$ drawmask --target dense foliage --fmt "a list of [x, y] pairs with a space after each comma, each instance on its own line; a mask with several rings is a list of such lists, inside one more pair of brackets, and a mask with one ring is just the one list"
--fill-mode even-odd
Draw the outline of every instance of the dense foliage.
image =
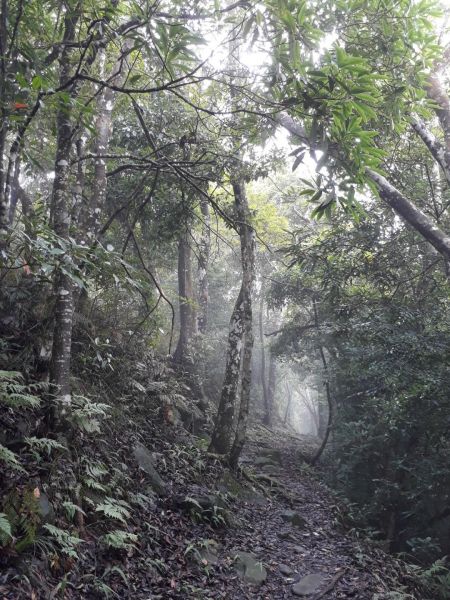
[[[137, 491], [129, 455], [155, 431], [171, 459], [160, 464], [182, 462], [188, 475], [176, 474], [179, 485], [189, 477], [213, 476], [217, 465], [202, 461], [205, 450], [237, 470], [250, 423], [263, 422], [269, 428], [279, 423], [318, 438], [315, 453], [302, 457], [314, 465], [322, 459], [325, 477], [351, 504], [351, 518], [388, 549], [424, 566], [450, 552], [449, 337], [449, 262], [450, 105], [446, 9], [429, 0], [361, 1], [274, 0], [227, 3], [60, 0], [0, 1], [0, 370], [1, 558], [7, 566], [37, 550], [50, 558], [52, 572], [69, 574], [80, 557], [79, 548], [91, 534], [99, 552], [131, 553], [140, 542], [132, 517], [139, 508], [148, 515], [153, 500]], [[201, 439], [172, 446], [158, 428], [179, 425]], [[106, 583], [95, 577], [85, 593], [110, 593]], [[442, 578], [438, 593], [447, 598], [449, 587]], [[441, 564], [427, 575], [444, 577]], [[148, 466], [159, 492], [163, 485]]]

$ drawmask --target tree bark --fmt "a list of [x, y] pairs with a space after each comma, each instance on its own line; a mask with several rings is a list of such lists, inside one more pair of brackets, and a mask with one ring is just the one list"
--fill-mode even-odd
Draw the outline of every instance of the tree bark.
[[21, 165], [20, 163], [20, 159], [17, 159], [15, 163], [13, 178], [11, 189], [10, 198], [9, 197], [8, 218], [10, 227], [13, 224], [16, 212], [18, 200], [19, 200], [19, 183], [20, 169]]
[[283, 421], [285, 425], [289, 422], [288, 421], [290, 415], [290, 411], [292, 399], [292, 390], [289, 384], [287, 383], [286, 382], [285, 386], [288, 399], [285, 412], [284, 419]]
[[[319, 343], [318, 348], [320, 357], [322, 362], [325, 381], [324, 382], [325, 389], [328, 408], [328, 422], [324, 437], [317, 451], [310, 461], [312, 465], [315, 465], [319, 460], [325, 449], [335, 422], [335, 402], [332, 396], [330, 386], [328, 365], [322, 344]], [[313, 308], [316, 327], [319, 329], [319, 321], [316, 301], [313, 299]]]
[[245, 188], [243, 180], [232, 182], [235, 201], [236, 213], [240, 228], [241, 251], [243, 278], [242, 277], [243, 300], [242, 304], [243, 312], [242, 316], [244, 329], [242, 367], [239, 413], [234, 441], [230, 454], [230, 464], [233, 468], [237, 467], [239, 458], [245, 443], [250, 404], [252, 365], [252, 355], [254, 340], [253, 331], [252, 298], [255, 275], [255, 233], [250, 224], [250, 213]]
[[263, 394], [264, 411], [263, 422], [267, 424], [270, 420], [268, 416], [270, 412], [269, 405], [269, 394], [266, 373], [266, 361], [264, 339], [263, 313], [264, 303], [264, 282], [261, 287], [260, 294], [261, 294], [259, 310], [259, 333], [260, 337], [261, 359], [261, 383]]
[[[95, 137], [93, 146], [94, 160], [94, 174], [91, 198], [87, 210], [87, 232], [92, 241], [97, 238], [101, 224], [101, 216], [105, 213], [107, 190], [107, 171], [105, 158], [112, 134], [112, 114], [115, 102], [116, 92], [109, 87], [105, 87], [99, 96], [97, 102], [97, 112], [95, 122]], [[121, 53], [108, 76], [107, 81], [117, 86], [121, 86], [125, 80], [127, 72], [123, 67], [126, 56], [132, 48], [132, 40], [125, 40]], [[100, 48], [99, 53], [100, 78], [105, 80], [106, 68], [106, 49]]]
[[[450, 237], [398, 190], [383, 176], [368, 168], [366, 170], [367, 176], [375, 183], [380, 193], [381, 198], [405, 221], [408, 223], [430, 243], [435, 247], [438, 252], [448, 260], [450, 257]], [[274, 120], [285, 128], [292, 134], [299, 138], [304, 143], [309, 143], [308, 138], [303, 127], [297, 123], [288, 115], [284, 113], [277, 116]]]
[[[73, 318], [73, 287], [71, 278], [60, 268], [56, 274], [55, 285], [55, 294], [56, 298], [54, 320], [53, 340], [50, 370], [50, 379], [57, 401], [54, 416], [57, 424], [66, 413], [67, 407], [71, 403], [70, 380], [71, 345]], [[58, 109], [56, 120], [57, 135], [55, 165], [54, 170], [55, 174], [51, 200], [51, 219], [54, 232], [69, 246], [69, 238], [71, 214], [71, 206], [68, 193], [69, 165], [72, 143], [71, 103], [66, 103]], [[79, 17], [78, 11], [74, 10], [65, 16], [65, 23], [64, 44], [60, 59], [60, 85], [64, 85], [70, 76], [71, 43], [74, 38], [75, 27]], [[71, 257], [69, 251], [65, 254], [70, 267]]]
[[178, 290], [179, 300], [180, 330], [178, 342], [174, 355], [174, 361], [180, 364], [187, 362], [192, 349], [191, 347], [193, 338], [196, 332], [196, 313], [194, 303], [192, 273], [192, 255], [188, 233], [185, 232], [180, 235], [178, 246]]
[[370, 179], [375, 182], [380, 192], [381, 198], [398, 214], [428, 241], [442, 255], [448, 260], [450, 257], [450, 237], [398, 190], [381, 175], [369, 169], [365, 170]]
[[210, 446], [210, 450], [227, 456], [230, 448], [233, 424], [239, 381], [242, 346], [242, 342], [244, 331], [243, 304], [244, 286], [242, 282], [238, 297], [234, 306], [230, 321], [224, 378], [220, 400]]
[[202, 198], [200, 205], [203, 221], [201, 235], [199, 244], [198, 267], [198, 296], [199, 300], [198, 323], [198, 329], [201, 334], [206, 334], [208, 323], [209, 283], [208, 276], [208, 267], [209, 263], [211, 242], [210, 235], [210, 213], [209, 204], [206, 199]]
[[[7, 0], [1, 0], [0, 15], [0, 236], [3, 237], [6, 233], [8, 229], [8, 200], [5, 187], [6, 185], [6, 176], [4, 159], [7, 133], [7, 108], [6, 87], [7, 81], [6, 77], [7, 61], [6, 57], [7, 53], [7, 19], [8, 5]], [[0, 246], [3, 246], [3, 239]]]
[[277, 379], [277, 366], [275, 357], [271, 351], [270, 354], [269, 365], [268, 388], [268, 403], [264, 423], [269, 426], [273, 425], [272, 424], [274, 411], [275, 395]]

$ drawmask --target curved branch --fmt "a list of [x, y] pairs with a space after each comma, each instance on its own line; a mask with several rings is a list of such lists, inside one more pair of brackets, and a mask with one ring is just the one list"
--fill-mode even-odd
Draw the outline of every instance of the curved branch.
[[426, 127], [423, 121], [416, 117], [413, 117], [411, 123], [412, 127], [425, 144], [433, 157], [443, 171], [447, 181], [450, 185], [450, 153]]
[[426, 215], [419, 209], [383, 176], [370, 169], [366, 169], [366, 174], [377, 186], [380, 192], [381, 198], [398, 214], [427, 240], [442, 255], [448, 260], [450, 257], [450, 237], [441, 229]]

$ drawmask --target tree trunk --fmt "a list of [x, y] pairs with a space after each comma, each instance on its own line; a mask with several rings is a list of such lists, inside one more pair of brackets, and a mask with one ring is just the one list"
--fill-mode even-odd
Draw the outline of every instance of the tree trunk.
[[225, 369], [225, 373], [219, 405], [210, 446], [210, 450], [224, 455], [228, 454], [230, 448], [234, 416], [239, 380], [241, 360], [242, 342], [244, 330], [243, 303], [244, 289], [244, 284], [242, 283], [239, 294], [234, 307], [230, 321]]
[[192, 349], [191, 347], [193, 338], [196, 332], [196, 313], [194, 305], [192, 274], [192, 265], [191, 250], [188, 233], [184, 232], [179, 238], [178, 249], [178, 292], [179, 298], [180, 330], [178, 343], [174, 355], [174, 361], [180, 364], [186, 363], [189, 359]]
[[[55, 284], [55, 293], [56, 297], [54, 323], [52, 352], [50, 370], [50, 379], [57, 401], [55, 413], [56, 425], [65, 414], [67, 405], [71, 403], [70, 381], [71, 343], [73, 319], [73, 285], [69, 276], [59, 269], [56, 275]], [[69, 242], [71, 207], [68, 192], [69, 164], [72, 145], [71, 103], [64, 103], [58, 110], [56, 119], [57, 135], [55, 165], [54, 170], [55, 174], [51, 202], [51, 219], [54, 231], [63, 241], [67, 241], [67, 248], [69, 248]], [[65, 25], [64, 44], [60, 60], [60, 85], [64, 85], [70, 76], [70, 62], [71, 50], [70, 43], [74, 38], [74, 29], [79, 16], [75, 11], [66, 16]], [[71, 259], [69, 251], [67, 257], [69, 264], [69, 269]]]
[[254, 232], [248, 223], [249, 212], [247, 199], [243, 182], [233, 182], [233, 188], [237, 220], [239, 224], [242, 268], [242, 285], [231, 318], [226, 361], [225, 374], [218, 411], [210, 448], [221, 454], [228, 454], [231, 442], [233, 424], [238, 392], [242, 357], [242, 380], [240, 394], [240, 408], [235, 436], [229, 459], [231, 466], [236, 466], [245, 441], [250, 399], [251, 377], [251, 363], [253, 344], [252, 315], [252, 294], [255, 271], [255, 247]]
[[[328, 365], [322, 344], [320, 342], [318, 348], [322, 363], [325, 380], [325, 388], [328, 407], [328, 421], [326, 430], [322, 442], [315, 455], [311, 459], [311, 464], [314, 465], [317, 463], [326, 447], [331, 432], [334, 425], [336, 409], [334, 400], [331, 393]], [[313, 299], [313, 306], [316, 328], [319, 329], [319, 322], [316, 301]]]
[[269, 426], [272, 425], [274, 409], [275, 396], [277, 377], [277, 368], [275, 356], [270, 352], [269, 366], [268, 387], [268, 401], [264, 423]]
[[10, 195], [9, 202], [8, 219], [10, 227], [13, 224], [19, 198], [19, 183], [20, 169], [21, 165], [20, 163], [20, 159], [18, 158], [15, 163], [13, 178]]
[[[240, 165], [238, 160], [241, 150], [238, 139], [234, 139], [234, 156], [237, 169], [230, 177], [233, 191], [236, 222], [240, 239], [242, 274], [242, 282], [240, 292], [232, 315], [226, 362], [225, 376], [215, 425], [210, 446], [221, 454], [228, 453], [230, 445], [240, 376], [241, 376], [240, 407], [233, 444], [228, 457], [230, 464], [233, 468], [237, 466], [240, 454], [245, 443], [246, 433], [250, 402], [252, 354], [253, 346], [252, 295], [255, 276], [255, 235], [250, 223], [250, 213], [243, 179], [237, 170]], [[230, 69], [240, 70], [238, 41], [234, 39], [230, 42], [229, 53]], [[231, 104], [235, 101], [236, 89], [231, 84]], [[240, 125], [235, 121], [234, 126]]]
[[203, 220], [202, 229], [199, 245], [198, 266], [198, 294], [199, 302], [198, 325], [198, 329], [201, 334], [205, 334], [207, 330], [208, 320], [209, 287], [208, 274], [208, 269], [210, 254], [210, 213], [209, 204], [207, 200], [203, 198], [200, 205]]
[[288, 423], [289, 418], [292, 399], [292, 390], [289, 384], [287, 382], [285, 385], [288, 400], [287, 401], [286, 409], [283, 421], [285, 425]]
[[261, 294], [259, 310], [259, 331], [260, 337], [261, 359], [261, 382], [263, 394], [264, 412], [263, 422], [267, 424], [270, 420], [269, 394], [266, 375], [266, 361], [264, 339], [263, 314], [264, 302], [264, 282], [261, 287], [260, 294]]
[[[95, 125], [95, 136], [92, 150], [94, 155], [94, 176], [89, 206], [85, 207], [84, 227], [91, 242], [99, 235], [102, 216], [105, 212], [107, 192], [107, 172], [105, 155], [107, 152], [112, 134], [112, 114], [115, 102], [116, 93], [112, 89], [105, 87], [97, 98]], [[124, 83], [127, 73], [124, 64], [125, 58], [132, 47], [132, 40], [125, 40], [121, 53], [110, 73], [106, 77], [106, 48], [100, 48], [98, 54], [99, 68], [100, 72], [99, 79], [105, 79], [116, 86], [120, 86]]]
[[240, 180], [233, 183], [237, 219], [240, 224], [240, 231], [242, 266], [243, 273], [242, 286], [243, 292], [242, 313], [244, 339], [242, 365], [240, 406], [234, 442], [230, 454], [230, 464], [233, 468], [237, 467], [239, 458], [245, 443], [250, 404], [252, 365], [252, 355], [254, 339], [253, 332], [252, 303], [252, 296], [255, 277], [255, 233], [249, 222], [250, 213], [244, 183]]
[[[7, 53], [7, 44], [8, 40], [7, 33], [7, 17], [8, 7], [7, 0], [1, 0], [0, 17], [0, 114], [0, 236], [3, 237], [6, 233], [8, 229], [8, 199], [6, 193], [6, 176], [4, 159], [7, 133], [7, 107], [6, 88], [7, 80], [6, 75], [7, 61], [6, 57]], [[3, 239], [0, 246], [3, 246]]]
[[[450, 236], [433, 222], [429, 217], [418, 208], [382, 175], [366, 167], [365, 173], [376, 185], [379, 191], [381, 197], [402, 219], [408, 223], [430, 243], [446, 260], [450, 260]], [[285, 113], [281, 113], [275, 117], [275, 121], [284, 127], [292, 134], [300, 139], [304, 143], [308, 143], [308, 137], [303, 127], [294, 121], [290, 116]]]

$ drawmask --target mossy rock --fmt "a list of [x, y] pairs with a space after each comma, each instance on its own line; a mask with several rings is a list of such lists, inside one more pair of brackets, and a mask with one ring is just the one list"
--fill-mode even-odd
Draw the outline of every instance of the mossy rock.
[[273, 463], [275, 464], [282, 465], [282, 458], [281, 451], [277, 449], [271, 448], [262, 448], [259, 453], [262, 458], [268, 459]]
[[281, 518], [286, 522], [290, 523], [293, 527], [304, 528], [307, 526], [307, 522], [300, 514], [295, 511], [287, 510], [281, 513]]
[[235, 561], [234, 565], [237, 572], [245, 581], [254, 585], [260, 585], [267, 579], [267, 571], [261, 562], [251, 553], [238, 551], [235, 556]]

